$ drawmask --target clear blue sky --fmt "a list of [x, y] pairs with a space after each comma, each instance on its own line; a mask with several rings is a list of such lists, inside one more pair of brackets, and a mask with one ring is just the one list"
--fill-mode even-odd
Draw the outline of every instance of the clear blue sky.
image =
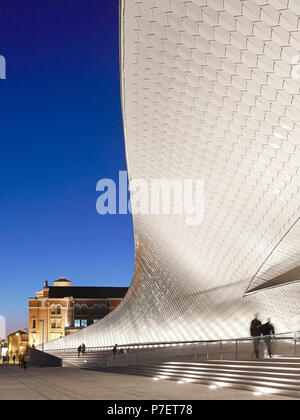
[[27, 299], [41, 289], [45, 280], [51, 282], [61, 276], [71, 279], [74, 285], [128, 286], [132, 279], [134, 259], [134, 248], [131, 216], [99, 216], [96, 211], [96, 201], [99, 195], [96, 191], [96, 184], [99, 179], [107, 177], [117, 179], [119, 170], [126, 170], [125, 154], [120, 99], [118, 32], [118, 0], [101, 1], [97, 0], [0, 0], [2, 11], [0, 30], [0, 54], [5, 56], [7, 61], [7, 81], [0, 80], [0, 137], [1, 141], [0, 166], [0, 313], [7, 318], [9, 331], [27, 326], [28, 306]]

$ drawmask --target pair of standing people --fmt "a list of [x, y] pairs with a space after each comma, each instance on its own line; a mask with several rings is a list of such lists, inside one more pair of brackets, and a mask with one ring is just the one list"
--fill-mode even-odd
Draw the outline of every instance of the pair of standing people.
[[86, 347], [84, 343], [82, 343], [78, 348], [78, 359], [80, 356], [82, 352], [83, 357], [85, 355], [86, 351]]
[[19, 359], [19, 367], [24, 369], [25, 370], [27, 369], [29, 362], [29, 355], [25, 353], [26, 354], [20, 354]]
[[8, 365], [10, 361], [10, 357], [8, 355], [4, 355], [2, 358], [2, 361], [3, 365], [8, 366]]
[[258, 314], [256, 314], [254, 319], [252, 320], [250, 329], [251, 335], [254, 339], [254, 347], [255, 355], [258, 360], [259, 356], [259, 347], [262, 335], [264, 339], [268, 352], [269, 357], [272, 358], [272, 336], [275, 335], [275, 330], [272, 324], [271, 323], [270, 319], [267, 320], [267, 323], [263, 324], [262, 323], [258, 318]]

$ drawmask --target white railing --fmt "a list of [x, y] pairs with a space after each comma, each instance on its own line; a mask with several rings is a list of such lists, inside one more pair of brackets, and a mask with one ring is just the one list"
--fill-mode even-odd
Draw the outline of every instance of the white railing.
[[[205, 341], [190, 341], [176, 342], [154, 343], [144, 343], [123, 345], [117, 346], [117, 352], [113, 353], [113, 346], [87, 348], [85, 356], [81, 355], [87, 363], [93, 360], [98, 365], [104, 367], [133, 365], [144, 364], [162, 361], [187, 361], [208, 360], [212, 359], [217, 360], [251, 360], [255, 359], [254, 348], [253, 344], [254, 338], [246, 338]], [[275, 357], [300, 357], [300, 332], [289, 332], [291, 333], [279, 334], [272, 337], [272, 352]], [[47, 350], [47, 353], [54, 354], [67, 361], [71, 358], [77, 358], [77, 349]], [[266, 337], [259, 337], [260, 341], [260, 358], [268, 357], [265, 341]]]

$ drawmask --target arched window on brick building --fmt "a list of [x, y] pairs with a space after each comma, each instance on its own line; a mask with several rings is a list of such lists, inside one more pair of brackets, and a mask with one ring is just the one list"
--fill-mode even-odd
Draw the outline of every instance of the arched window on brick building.
[[86, 314], [87, 316], [88, 310], [87, 304], [86, 306], [85, 304], [81, 306], [81, 315], [85, 316]]
[[79, 304], [76, 304], [74, 307], [74, 315], [76, 316], [80, 316], [81, 314], [81, 308]]

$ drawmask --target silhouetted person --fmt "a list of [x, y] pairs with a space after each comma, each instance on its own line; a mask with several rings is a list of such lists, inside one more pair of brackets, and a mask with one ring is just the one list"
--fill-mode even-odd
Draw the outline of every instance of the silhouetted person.
[[23, 367], [25, 371], [28, 366], [29, 361], [29, 357], [28, 354], [25, 354], [23, 357]]
[[13, 359], [13, 364], [15, 364], [16, 360], [16, 355], [13, 355], [12, 361]]
[[81, 344], [78, 348], [78, 358], [79, 358], [82, 351], [82, 347]]
[[256, 314], [254, 319], [252, 320], [250, 328], [251, 337], [255, 338], [254, 339], [253, 341], [254, 345], [254, 349], [255, 355], [258, 360], [259, 356], [259, 350], [261, 331], [262, 322], [258, 319], [258, 314]]
[[114, 347], [113, 348], [113, 352], [115, 358], [118, 348], [117, 350], [118, 345], [116, 343]]
[[269, 319], [268, 319], [266, 324], [262, 325], [261, 330], [262, 335], [264, 336], [264, 340], [267, 348], [269, 357], [272, 358], [272, 336], [275, 335], [275, 330]]
[[86, 347], [84, 343], [83, 342], [81, 348], [82, 346], [82, 351], [83, 357], [85, 355], [86, 351]]

